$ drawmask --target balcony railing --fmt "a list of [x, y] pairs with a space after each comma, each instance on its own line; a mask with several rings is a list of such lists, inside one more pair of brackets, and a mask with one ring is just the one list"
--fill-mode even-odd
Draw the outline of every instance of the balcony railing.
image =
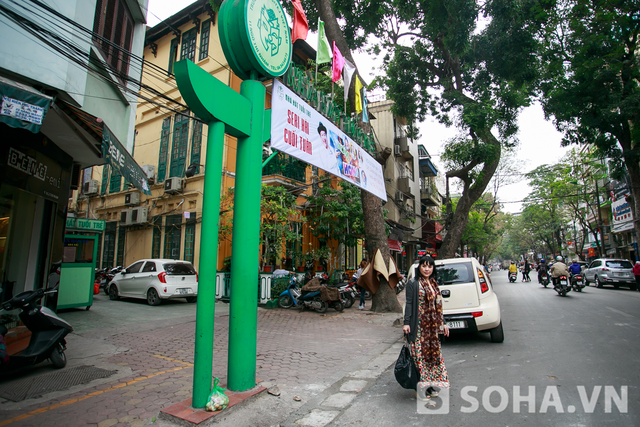
[[278, 175], [302, 182], [306, 182], [306, 169], [308, 165], [283, 153], [279, 153], [263, 168], [262, 173], [263, 177], [271, 175]]

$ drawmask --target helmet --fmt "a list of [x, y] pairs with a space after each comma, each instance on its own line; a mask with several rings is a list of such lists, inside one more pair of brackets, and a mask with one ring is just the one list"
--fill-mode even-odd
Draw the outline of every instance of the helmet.
[[541, 260], [540, 258], [540, 263], [545, 263], [546, 261], [543, 257]]
[[562, 262], [563, 259], [561, 255], [557, 255], [559, 256], [556, 256], [556, 260], [560, 262]]

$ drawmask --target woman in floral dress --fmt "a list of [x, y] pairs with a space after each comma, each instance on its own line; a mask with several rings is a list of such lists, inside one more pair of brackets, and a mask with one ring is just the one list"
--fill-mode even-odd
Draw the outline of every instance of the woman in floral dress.
[[406, 304], [403, 330], [407, 337], [410, 347], [410, 351], [420, 376], [417, 397], [423, 401], [438, 395], [438, 386], [447, 388], [450, 386], [446, 369], [441, 352], [441, 347], [438, 334], [449, 336], [449, 330], [443, 319], [442, 298], [436, 280], [435, 262], [430, 256], [423, 256], [415, 272], [415, 278], [406, 285]]

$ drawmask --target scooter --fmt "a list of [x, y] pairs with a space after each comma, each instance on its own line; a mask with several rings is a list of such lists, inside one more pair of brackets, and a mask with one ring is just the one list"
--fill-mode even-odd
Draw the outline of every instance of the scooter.
[[510, 272], [509, 275], [509, 282], [513, 283], [516, 282], [517, 278], [517, 272]]
[[546, 288], [549, 284], [549, 277], [547, 273], [542, 273], [540, 276], [540, 283]]
[[573, 274], [570, 279], [573, 290], [578, 292], [582, 292], [582, 290], [585, 286], [584, 280], [582, 274]]
[[73, 327], [67, 322], [59, 317], [50, 309], [37, 304], [45, 295], [56, 293], [58, 290], [48, 290], [38, 289], [22, 292], [1, 305], [4, 310], [20, 309], [19, 317], [22, 322], [32, 333], [28, 346], [18, 354], [10, 356], [8, 364], [2, 366], [1, 371], [6, 371], [37, 364], [48, 358], [57, 370], [66, 366], [67, 360], [64, 352], [66, 348], [66, 335], [73, 331]]
[[100, 287], [104, 289], [105, 295], [109, 295], [109, 286], [111, 281], [112, 281], [116, 274], [120, 273], [125, 268], [122, 266], [117, 266], [110, 269], [104, 269], [101, 278]]
[[280, 294], [278, 301], [278, 305], [282, 308], [289, 308], [295, 305], [304, 308], [310, 308], [320, 313], [325, 313], [330, 306], [337, 311], [343, 311], [344, 306], [341, 300], [335, 301], [323, 301], [321, 298], [321, 291], [304, 292], [297, 286], [297, 282], [292, 279], [287, 289]]
[[569, 279], [565, 276], [563, 275], [554, 279], [554, 290], [561, 296], [566, 296], [567, 293], [571, 291], [571, 287], [569, 283]]

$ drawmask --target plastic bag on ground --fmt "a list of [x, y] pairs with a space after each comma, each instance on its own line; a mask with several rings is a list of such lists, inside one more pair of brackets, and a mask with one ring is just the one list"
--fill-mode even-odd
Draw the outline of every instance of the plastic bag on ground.
[[214, 381], [214, 385], [212, 391], [209, 396], [205, 409], [207, 411], [213, 412], [222, 410], [226, 408], [229, 402], [229, 399], [224, 392], [226, 389], [218, 387], [219, 379], [215, 377]]

